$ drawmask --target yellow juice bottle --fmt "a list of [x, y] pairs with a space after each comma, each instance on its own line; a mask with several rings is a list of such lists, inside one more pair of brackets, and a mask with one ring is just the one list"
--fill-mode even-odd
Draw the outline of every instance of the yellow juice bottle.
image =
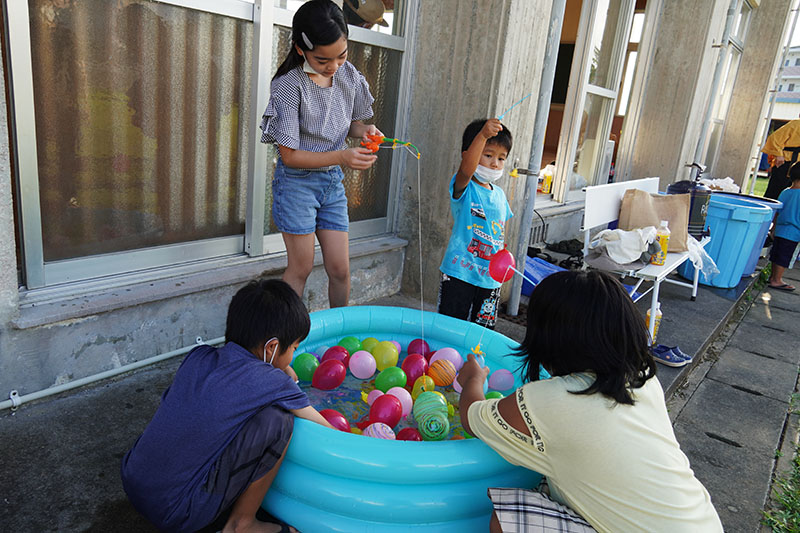
[[668, 221], [662, 219], [659, 229], [657, 230], [656, 239], [661, 247], [661, 251], [651, 257], [651, 264], [658, 265], [664, 265], [668, 249], [668, 245], [671, 232], [668, 227]]
[[[657, 305], [654, 325], [653, 336], [651, 342], [654, 344], [663, 314], [660, 308], [660, 302], [658, 302]], [[649, 328], [651, 314], [651, 310], [648, 308], [646, 315], [646, 323]]]

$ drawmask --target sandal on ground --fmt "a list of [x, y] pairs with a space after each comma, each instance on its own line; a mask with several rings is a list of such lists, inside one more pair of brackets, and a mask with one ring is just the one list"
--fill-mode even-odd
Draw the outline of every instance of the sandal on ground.
[[693, 358], [692, 356], [685, 353], [677, 346], [673, 347], [669, 347], [669, 349], [676, 357], [684, 359], [687, 363], [691, 362]]
[[777, 285], [778, 286], [768, 284], [767, 287], [771, 289], [779, 290], [783, 291], [790, 292], [795, 290], [795, 287], [791, 285], [784, 283], [785, 284]]
[[681, 367], [687, 364], [689, 361], [675, 354], [669, 347], [661, 344], [651, 347], [651, 352], [654, 359], [658, 362], [671, 367]]

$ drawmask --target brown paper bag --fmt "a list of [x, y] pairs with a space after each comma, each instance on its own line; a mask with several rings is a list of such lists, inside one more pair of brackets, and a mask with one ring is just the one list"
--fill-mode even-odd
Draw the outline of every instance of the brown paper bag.
[[653, 194], [637, 189], [630, 189], [625, 192], [621, 203], [618, 227], [624, 230], [631, 230], [648, 226], [660, 227], [660, 220], [667, 220], [671, 234], [668, 246], [668, 252], [680, 252], [687, 251], [688, 226], [691, 196], [687, 194], [669, 194], [665, 195]]

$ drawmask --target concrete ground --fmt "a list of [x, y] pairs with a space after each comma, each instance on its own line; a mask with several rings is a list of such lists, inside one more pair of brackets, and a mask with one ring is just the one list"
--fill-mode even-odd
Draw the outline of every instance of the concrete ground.
[[[658, 377], [664, 386], [677, 437], [699, 479], [705, 484], [728, 532], [757, 532], [774, 471], [787, 469], [797, 438], [797, 415], [788, 416], [800, 365], [800, 338], [795, 331], [800, 321], [800, 289], [794, 293], [752, 289], [749, 278], [734, 290], [701, 288], [696, 302], [689, 301], [687, 289], [666, 285], [662, 289], [663, 320], [658, 341], [670, 345], [678, 344], [684, 352], [696, 354], [693, 366], [674, 369], [658, 365]], [[182, 358], [177, 358], [78, 390], [21, 406], [16, 412], [0, 411], [0, 530], [25, 533], [51, 531], [138, 532], [155, 531], [129, 504], [119, 482], [119, 461], [151, 417]], [[497, 329], [515, 340], [521, 340], [525, 327], [503, 319]], [[374, 303], [418, 307], [418, 300], [397, 296]], [[786, 276], [800, 286], [800, 269], [796, 268]]]

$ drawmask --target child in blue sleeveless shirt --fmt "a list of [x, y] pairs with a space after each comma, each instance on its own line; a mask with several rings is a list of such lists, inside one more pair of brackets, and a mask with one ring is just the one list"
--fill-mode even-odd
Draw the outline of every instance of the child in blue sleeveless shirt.
[[504, 193], [494, 182], [502, 176], [504, 164], [512, 147], [512, 135], [495, 117], [487, 120], [477, 120], [468, 125], [462, 137], [462, 157], [460, 167], [451, 180], [449, 190], [454, 224], [449, 243], [440, 267], [442, 278], [440, 285], [438, 312], [447, 315], [477, 323], [493, 329], [496, 321], [500, 284], [489, 275], [488, 269], [491, 256], [503, 248], [506, 221], [513, 215]]
[[365, 79], [347, 59], [348, 45], [348, 29], [341, 9], [330, 0], [310, 0], [299, 8], [293, 18], [291, 50], [273, 78], [269, 103], [262, 117], [262, 142], [276, 144], [280, 153], [272, 184], [273, 198], [272, 215], [286, 245], [288, 265], [282, 278], [301, 296], [314, 263], [315, 233], [320, 244], [325, 269], [329, 279], [329, 299], [331, 308], [348, 304], [350, 285], [347, 199], [344, 192], [342, 165], [357, 170], [368, 169], [376, 160], [376, 155], [363, 147], [347, 148], [346, 137], [367, 139], [367, 135], [383, 135], [376, 127], [362, 123], [374, 115], [371, 106], [374, 100]]

